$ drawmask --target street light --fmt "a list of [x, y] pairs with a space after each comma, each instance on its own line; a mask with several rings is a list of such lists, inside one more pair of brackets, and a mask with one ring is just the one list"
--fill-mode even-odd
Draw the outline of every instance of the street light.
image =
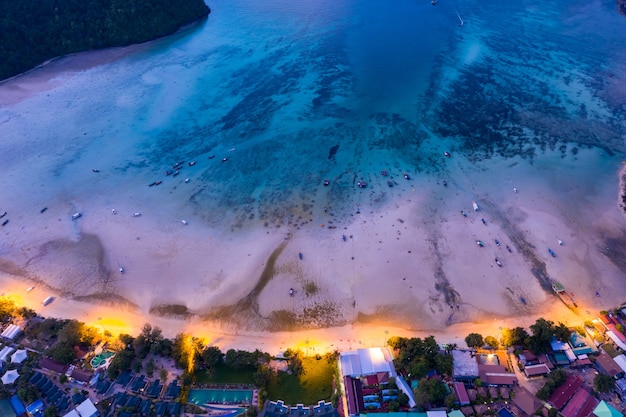
[[385, 338], [383, 342], [383, 347], [386, 346], [388, 339], [388, 337], [389, 331], [387, 330], [384, 331], [385, 334]]

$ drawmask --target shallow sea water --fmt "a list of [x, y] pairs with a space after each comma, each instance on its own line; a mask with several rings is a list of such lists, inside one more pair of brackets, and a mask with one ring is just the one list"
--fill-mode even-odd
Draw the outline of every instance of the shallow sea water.
[[[519, 2], [439, 1], [436, 7], [423, 0], [327, 1], [310, 2], [234, 0], [209, 4], [213, 11], [207, 21], [173, 36], [147, 44], [118, 59], [75, 72], [61, 73], [58, 86], [0, 109], [0, 159], [8, 174], [0, 182], [4, 205], [18, 207], [29, 201], [36, 208], [61, 200], [76, 210], [88, 202], [110, 207], [121, 203], [146, 202], [173, 217], [183, 214], [212, 228], [230, 230], [258, 228], [297, 230], [319, 224], [341, 227], [354, 220], [355, 211], [376, 212], [411, 197], [425, 206], [417, 216], [443, 219], [476, 198], [506, 213], [521, 204], [530, 209], [542, 202], [552, 204], [569, 225], [579, 222], [592, 228], [598, 214], [615, 205], [617, 182], [615, 175], [626, 148], [626, 55], [621, 47], [626, 34], [626, 21], [609, 1]], [[599, 246], [624, 225], [610, 216], [617, 228], [594, 229]], [[164, 175], [177, 161], [184, 161], [178, 177]], [[512, 188], [534, 191], [520, 203]], [[441, 193], [444, 178], [456, 189], [454, 195]], [[550, 224], [541, 239], [555, 240]], [[0, 94], [18, 82], [19, 78], [0, 86]], [[21, 179], [14, 176], [25, 166], [32, 167]], [[366, 189], [357, 188], [358, 180], [369, 183]], [[452, 151], [452, 159], [443, 158], [443, 151]], [[164, 183], [157, 187], [147, 187], [156, 180]]]

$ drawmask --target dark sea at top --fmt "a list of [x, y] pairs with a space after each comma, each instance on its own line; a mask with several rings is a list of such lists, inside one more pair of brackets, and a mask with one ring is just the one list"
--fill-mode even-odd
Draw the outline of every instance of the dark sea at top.
[[[293, 2], [285, 0], [234, 0], [210, 4], [212, 13], [206, 22], [172, 37], [149, 44], [140, 51], [83, 72], [52, 92], [52, 97], [66, 104], [46, 109], [47, 116], [35, 115], [27, 127], [6, 123], [2, 134], [12, 137], [39, 135], [34, 126], [43, 128], [48, 139], [88, 138], [93, 148], [80, 143], [82, 160], [88, 164], [110, 151], [111, 165], [154, 180], [176, 161], [201, 160], [185, 196], [212, 225], [241, 226], [246, 219], [267, 224], [300, 224], [311, 219], [311, 209], [332, 206], [335, 214], [352, 213], [357, 205], [383, 203], [392, 198], [379, 171], [388, 169], [393, 180], [403, 182], [402, 174], [433, 180], [457, 174], [441, 163], [444, 149], [474, 161], [495, 157], [533, 159], [547, 150], [561, 152], [564, 159], [589, 146], [603, 148], [612, 168], [618, 167], [613, 155], [624, 151], [626, 55], [623, 46], [626, 24], [611, 1], [528, 2], [440, 1], [434, 6], [426, 0]], [[367, 181], [371, 193], [358, 192], [356, 182]], [[322, 184], [326, 178], [331, 184], [326, 190]]]
[[[520, 2], [439, 1], [435, 7], [429, 1], [327, 1], [309, 2], [236, 0], [212, 5], [213, 12], [206, 25], [157, 44], [143, 53], [110, 65], [123, 71], [121, 82], [142, 81], [132, 88], [134, 100], [142, 96], [141, 114], [116, 115], [117, 122], [149, 136], [141, 142], [148, 162], [160, 169], [177, 160], [215, 158], [204, 172], [191, 199], [208, 218], [229, 218], [234, 226], [252, 217], [263, 222], [305, 222], [312, 207], [333, 206], [336, 213], [352, 212], [357, 205], [385, 201], [386, 181], [378, 175], [382, 168], [389, 170], [395, 181], [403, 173], [436, 177], [456, 175], [441, 164], [444, 149], [474, 161], [495, 157], [533, 159], [547, 151], [559, 151], [564, 159], [574, 156], [579, 149], [591, 146], [605, 149], [608, 160], [624, 150], [625, 57], [623, 45], [626, 23], [610, 1]], [[370, 194], [358, 193], [355, 185], [360, 179], [369, 183], [374, 191]], [[323, 192], [322, 180], [329, 179], [331, 186]]]

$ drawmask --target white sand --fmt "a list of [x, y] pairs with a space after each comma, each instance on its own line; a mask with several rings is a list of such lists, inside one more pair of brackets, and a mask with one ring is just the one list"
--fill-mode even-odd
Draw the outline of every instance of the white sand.
[[[198, 177], [191, 168], [175, 179], [169, 177], [160, 187], [147, 187], [153, 173], [118, 172], [116, 160], [135, 151], [123, 139], [125, 126], [110, 135], [117, 146], [106, 148], [80, 137], [46, 137], [46, 119], [38, 126], [23, 126], [12, 121], [26, 113], [40, 111], [47, 90], [66, 87], [62, 76], [32, 74], [0, 86], [2, 123], [38, 131], [41, 135], [13, 135], [0, 145], [0, 160], [8, 171], [0, 180], [2, 206], [11, 222], [0, 230], [0, 284], [3, 293], [45, 315], [75, 318], [114, 332], [136, 332], [146, 321], [162, 327], [168, 337], [187, 330], [223, 347], [260, 348], [273, 353], [295, 344], [313, 351], [378, 345], [389, 335], [436, 335], [443, 341], [462, 343], [463, 336], [477, 329], [496, 336], [500, 327], [527, 325], [540, 316], [577, 323], [591, 317], [596, 310], [613, 307], [626, 299], [623, 273], [604, 255], [604, 238], [615, 236], [624, 226], [624, 218], [615, 205], [616, 178], [613, 172], [590, 173], [578, 168], [601, 154], [595, 150], [582, 151], [570, 166], [558, 162], [557, 152], [537, 157], [532, 165], [525, 161], [494, 160], [473, 164], [456, 157], [445, 161], [447, 172], [462, 173], [448, 178], [448, 188], [428, 176], [398, 183], [385, 203], [373, 203], [369, 188], [362, 191], [361, 213], [339, 222], [338, 229], [329, 229], [328, 214], [315, 214], [313, 223], [301, 228], [272, 229], [257, 225], [233, 232], [209, 227], [196, 208], [185, 205], [183, 177]], [[531, 270], [537, 264], [574, 294], [579, 307], [574, 314], [540, 285]], [[152, 307], [166, 304], [185, 306], [193, 317], [186, 319], [164, 318], [149, 314]], [[225, 320], [200, 320], [206, 315], [239, 302], [253, 307]], [[275, 263], [272, 279], [259, 291], [254, 290], [271, 255], [283, 243], [287, 244]], [[290, 331], [268, 332], [277, 322], [270, 317], [284, 311], [297, 319]], [[106, 116], [89, 128], [105, 130]], [[45, 308], [40, 302], [50, 294], [57, 299]], [[593, 187], [585, 178], [589, 175], [598, 175]], [[74, 221], [69, 217], [79, 210], [84, 216]], [[549, 257], [548, 246], [557, 252], [557, 258]], [[478, 202], [481, 211], [473, 212], [472, 201]], [[68, 163], [67, 153], [81, 156]], [[478, 238], [486, 244], [481, 248], [474, 244]], [[525, 247], [534, 258], [521, 255]], [[138, 153], [131, 162], [143, 163]], [[98, 174], [90, 172], [93, 166], [102, 170]], [[560, 178], [574, 178], [565, 184]]]

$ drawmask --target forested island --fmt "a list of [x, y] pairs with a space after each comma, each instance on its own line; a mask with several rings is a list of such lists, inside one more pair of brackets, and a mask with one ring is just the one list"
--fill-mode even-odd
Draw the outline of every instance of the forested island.
[[617, 4], [619, 13], [626, 17], [626, 0], [617, 0]]
[[0, 4], [0, 74], [0, 81], [28, 70], [52, 58], [82, 51], [118, 46], [124, 46], [144, 42], [174, 33], [182, 27], [208, 15], [210, 10], [203, 0], [3, 0]]

